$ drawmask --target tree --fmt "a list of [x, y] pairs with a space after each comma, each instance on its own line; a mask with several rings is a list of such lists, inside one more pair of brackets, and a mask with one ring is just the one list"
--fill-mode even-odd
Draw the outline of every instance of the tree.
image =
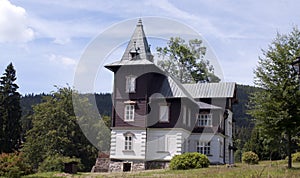
[[[58, 88], [58, 91], [48, 96], [44, 96], [44, 102], [41, 103], [33, 107], [34, 113], [32, 116], [32, 128], [26, 134], [26, 141], [22, 150], [27, 161], [36, 169], [38, 168], [41, 163], [50, 157], [59, 155], [62, 157], [79, 158], [84, 166], [83, 170], [90, 170], [94, 163], [97, 156], [97, 150], [87, 139], [80, 128], [77, 122], [72, 101], [72, 94], [76, 91], [73, 91], [69, 88]], [[80, 100], [82, 105], [86, 110], [90, 106], [87, 100]]]
[[293, 28], [292, 32], [286, 35], [278, 34], [267, 50], [263, 50], [263, 57], [259, 57], [259, 64], [255, 71], [255, 84], [263, 89], [263, 90], [254, 94], [250, 99], [250, 107], [249, 114], [255, 118], [257, 127], [260, 127], [261, 131], [269, 137], [276, 139], [281, 139], [286, 142], [286, 153], [288, 156], [288, 168], [292, 168], [292, 160], [291, 158], [293, 138], [299, 131], [300, 117], [300, 101], [299, 82], [297, 72], [292, 68], [291, 64], [300, 54], [300, 32], [297, 28]]
[[4, 74], [0, 79], [0, 152], [10, 153], [15, 151], [19, 149], [21, 141], [21, 131], [20, 120], [21, 116], [20, 99], [20, 94], [17, 92], [18, 86], [15, 82], [16, 80], [16, 72], [11, 62], [7, 67]]
[[190, 40], [188, 44], [184, 43], [186, 41], [179, 37], [171, 37], [166, 47], [158, 47], [157, 50], [160, 56], [162, 56], [164, 60], [160, 60], [158, 63], [159, 66], [168, 73], [180, 80], [180, 82], [184, 83], [201, 82], [217, 82], [221, 80], [218, 77], [214, 75], [214, 71], [213, 66], [210, 65], [208, 60], [205, 60], [204, 58], [206, 51], [206, 47], [203, 47], [202, 40], [196, 39]]

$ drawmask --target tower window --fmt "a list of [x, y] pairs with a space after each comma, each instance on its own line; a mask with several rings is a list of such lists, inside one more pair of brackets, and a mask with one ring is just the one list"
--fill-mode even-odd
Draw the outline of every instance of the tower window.
[[126, 92], [129, 93], [134, 93], [136, 89], [136, 76], [135, 76], [129, 75], [131, 76], [126, 76]]

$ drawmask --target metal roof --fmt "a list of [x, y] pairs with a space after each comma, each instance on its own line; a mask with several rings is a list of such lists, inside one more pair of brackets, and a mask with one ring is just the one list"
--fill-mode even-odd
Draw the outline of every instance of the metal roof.
[[188, 84], [183, 84], [183, 85], [186, 89], [192, 96], [194, 98], [230, 98], [234, 97], [235, 87], [236, 84], [233, 82], [221, 82], [219, 83], [208, 83]]
[[166, 80], [164, 81], [160, 91], [163, 96], [168, 97], [188, 97], [192, 98], [192, 97], [186, 90], [179, 81], [178, 81], [174, 78], [170, 76], [167, 76]]
[[202, 102], [197, 102], [198, 105], [200, 109], [223, 109], [221, 107], [209, 104]]
[[[120, 61], [114, 62], [110, 64], [105, 65], [105, 67], [110, 68], [110, 67], [128, 65], [144, 65], [153, 64], [153, 55], [151, 54], [150, 47], [148, 44], [146, 36], [144, 32], [142, 22], [140, 18], [133, 33], [122, 57]], [[134, 54], [134, 57], [131, 55]]]
[[[151, 61], [153, 57], [150, 50], [145, 33], [143, 29], [142, 21], [143, 20], [139, 19], [133, 34], [132, 35], [130, 40], [125, 51], [121, 60], [132, 60], [130, 53], [133, 52], [133, 53], [138, 52], [139, 56], [140, 59], [144, 59], [149, 60]], [[135, 60], [140, 60], [138, 59], [132, 59]]]

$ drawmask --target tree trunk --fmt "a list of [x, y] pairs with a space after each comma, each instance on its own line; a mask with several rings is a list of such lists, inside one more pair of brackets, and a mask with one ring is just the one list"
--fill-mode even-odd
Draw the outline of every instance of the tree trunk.
[[288, 160], [288, 168], [292, 168], [292, 163], [291, 148], [291, 143], [292, 145], [291, 141], [292, 143], [291, 139], [291, 135], [289, 131], [287, 134], [288, 138], [287, 148]]

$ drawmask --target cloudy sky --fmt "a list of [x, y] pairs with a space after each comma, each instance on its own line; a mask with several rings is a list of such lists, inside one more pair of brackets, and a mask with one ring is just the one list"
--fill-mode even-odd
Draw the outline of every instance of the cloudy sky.
[[[201, 34], [213, 50], [221, 67], [225, 81], [230, 81], [253, 86], [253, 71], [256, 67], [258, 58], [261, 54], [261, 49], [266, 49], [268, 45], [275, 37], [277, 32], [282, 33], [288, 33], [292, 28], [300, 24], [300, 1], [294, 0], [264, 0], [260, 1], [246, 0], [242, 1], [224, 0], [210, 0], [186, 1], [178, 0], [170, 1], [166, 0], [154, 1], [110, 1], [88, 0], [53, 0], [49, 1], [27, 0], [0, 0], [0, 72], [3, 73], [7, 65], [12, 62], [17, 71], [17, 83], [20, 87], [19, 91], [23, 94], [49, 92], [55, 90], [54, 85], [63, 86], [73, 86], [75, 72], [82, 55], [94, 39], [116, 24], [121, 23], [129, 19], [137, 19], [141, 17], [158, 17], [170, 19], [185, 24]], [[95, 85], [95, 92], [110, 92], [111, 84], [110, 76], [98, 74], [98, 78]], [[147, 35], [147, 28], [145, 24], [145, 30]], [[99, 71], [103, 70], [100, 65]], [[128, 30], [133, 31], [134, 27]], [[117, 52], [114, 57], [118, 57]]]

